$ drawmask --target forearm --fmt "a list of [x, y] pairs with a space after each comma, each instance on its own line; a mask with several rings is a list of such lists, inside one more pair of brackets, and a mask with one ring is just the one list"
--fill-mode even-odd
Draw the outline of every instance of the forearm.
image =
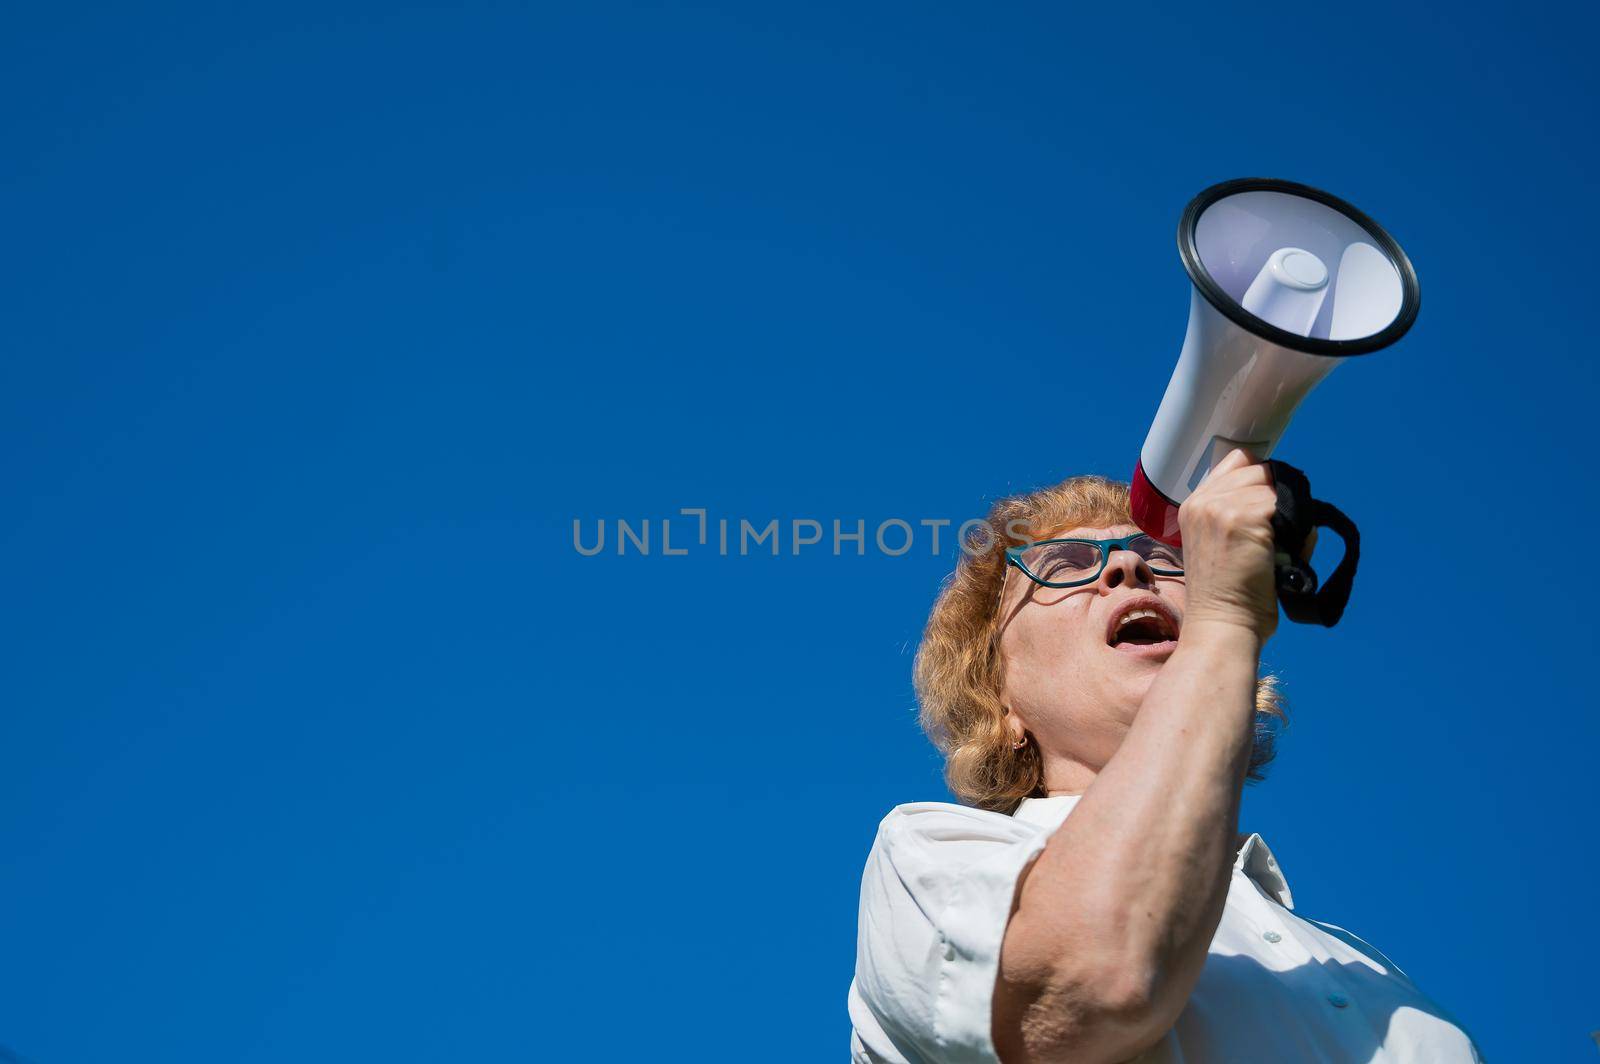
[[1230, 875], [1241, 790], [1250, 759], [1260, 644], [1257, 636], [1242, 626], [1215, 624], [1186, 627], [1173, 654], [1157, 674], [1124, 741], [1040, 855], [1024, 881], [1006, 948], [1017, 945], [1019, 961], [1047, 966], [1069, 996], [1097, 995], [1136, 1023], [1170, 1024], [1191, 993], [1222, 912]]

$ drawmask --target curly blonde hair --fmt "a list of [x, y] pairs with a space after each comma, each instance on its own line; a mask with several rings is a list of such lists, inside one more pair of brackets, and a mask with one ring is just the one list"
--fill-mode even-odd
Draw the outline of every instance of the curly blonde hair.
[[[1045, 488], [1000, 499], [992, 506], [984, 524], [971, 526], [955, 571], [945, 582], [933, 608], [915, 660], [914, 677], [921, 727], [945, 757], [945, 781], [961, 803], [1011, 814], [1024, 797], [1044, 795], [1043, 766], [1036, 742], [1014, 751], [1002, 699], [1004, 660], [996, 638], [1002, 617], [997, 605], [1006, 572], [1005, 548], [1040, 538], [1055, 530], [1132, 524], [1128, 484], [1096, 476], [1079, 476]], [[1258, 782], [1274, 755], [1277, 730], [1286, 720], [1284, 699], [1274, 676], [1258, 679], [1256, 736], [1247, 778]]]

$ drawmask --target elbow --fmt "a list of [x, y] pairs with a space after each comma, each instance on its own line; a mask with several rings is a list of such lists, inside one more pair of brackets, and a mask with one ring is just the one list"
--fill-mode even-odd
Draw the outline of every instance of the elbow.
[[1160, 1041], [1175, 1021], [1185, 1002], [1179, 1000], [1173, 1009], [1170, 989], [1159, 967], [1143, 961], [1123, 960], [1075, 968], [1058, 976], [1081, 1004], [1083, 1046], [1061, 1059], [1121, 1061], [1138, 1054]]
[[1135, 963], [1102, 966], [1087, 973], [1075, 972], [1069, 977], [1078, 980], [1084, 988], [1084, 995], [1093, 1005], [1096, 1015], [1121, 1026], [1141, 1026], [1157, 1018], [1161, 1010], [1160, 973], [1154, 966]]
[[1175, 1021], [1183, 1002], [1174, 1010], [1164, 993], [1160, 970], [1148, 965], [1120, 961], [1063, 965], [1037, 975], [1023, 993], [1012, 996], [1012, 1008], [995, 1010], [995, 1045], [1003, 1064], [1040, 1064], [1126, 1061], [1158, 1043]]

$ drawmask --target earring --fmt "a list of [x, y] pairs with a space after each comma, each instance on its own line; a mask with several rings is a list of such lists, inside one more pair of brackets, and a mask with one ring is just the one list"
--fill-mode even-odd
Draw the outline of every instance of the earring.
[[1013, 750], [1021, 750], [1027, 743], [1027, 734], [1024, 732], [1021, 738], [1015, 741], [1010, 745]]

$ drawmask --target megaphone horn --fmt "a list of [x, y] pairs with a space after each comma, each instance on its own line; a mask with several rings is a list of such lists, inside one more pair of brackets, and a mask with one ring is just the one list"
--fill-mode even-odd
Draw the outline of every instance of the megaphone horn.
[[[1401, 247], [1378, 223], [1342, 199], [1306, 185], [1274, 179], [1248, 178], [1220, 183], [1202, 191], [1185, 208], [1178, 227], [1179, 254], [1192, 283], [1190, 318], [1182, 352], [1140, 453], [1132, 484], [1132, 515], [1143, 530], [1167, 543], [1182, 543], [1177, 510], [1216, 461], [1233, 448], [1243, 448], [1258, 459], [1268, 459], [1304, 397], [1344, 359], [1385, 348], [1405, 335], [1417, 316], [1421, 296], [1414, 269]], [[1309, 496], [1300, 509], [1312, 510]]]

